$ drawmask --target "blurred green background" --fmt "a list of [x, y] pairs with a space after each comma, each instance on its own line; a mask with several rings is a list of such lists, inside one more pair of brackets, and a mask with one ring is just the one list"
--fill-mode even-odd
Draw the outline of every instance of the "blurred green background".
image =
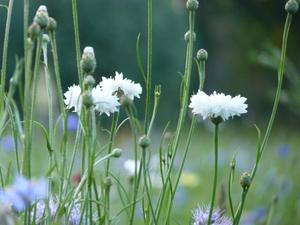
[[[277, 78], [276, 68], [279, 57], [282, 33], [286, 14], [284, 10], [285, 0], [243, 0], [223, 1], [199, 0], [200, 6], [197, 12], [196, 30], [197, 34], [196, 49], [203, 48], [208, 49], [207, 74], [205, 89], [208, 93], [215, 90], [234, 95], [240, 94], [248, 98], [249, 112], [241, 119], [231, 120], [221, 132], [221, 169], [220, 183], [226, 184], [231, 156], [238, 152], [237, 177], [244, 171], [249, 171], [255, 159], [255, 130], [252, 125], [256, 123], [263, 129], [270, 114]], [[299, 162], [300, 86], [300, 12], [294, 18], [289, 39], [287, 67], [281, 104], [270, 143], [262, 160], [261, 168], [246, 205], [247, 210], [258, 210], [264, 218], [274, 195], [279, 195], [280, 203], [276, 211], [275, 224], [300, 224], [299, 177]], [[95, 75], [96, 80], [100, 82], [101, 76], [111, 76], [116, 71], [123, 72], [128, 78], [143, 83], [136, 63], [135, 48], [137, 35], [141, 32], [141, 43], [142, 55], [145, 60], [146, 38], [146, 2], [141, 0], [78, 0], [79, 20], [81, 47], [89, 45], [95, 48], [98, 66]], [[185, 8], [185, 0], [154, 0], [154, 41], [153, 84], [162, 84], [162, 97], [156, 126], [162, 129], [169, 119], [174, 127], [178, 115], [180, 76], [177, 72], [183, 72], [185, 57], [185, 42], [183, 37], [187, 29], [187, 12]], [[186, 222], [191, 216], [190, 210], [199, 203], [208, 203], [211, 186], [212, 138], [210, 130], [206, 123], [201, 125], [194, 138], [191, 154], [187, 160], [194, 160], [186, 166], [185, 173], [191, 173], [197, 177], [182, 183], [176, 202], [175, 221]], [[78, 83], [77, 76], [71, 7], [71, 0], [31, 0], [30, 5], [30, 19], [40, 4], [47, 5], [49, 14], [58, 21], [57, 35], [60, 64], [62, 70], [64, 90], [71, 84]], [[13, 73], [14, 57], [23, 55], [23, 8], [22, 1], [15, 1], [9, 51], [9, 73]], [[0, 8], [0, 43], [2, 43], [5, 20], [5, 10]], [[126, 150], [125, 157], [130, 157], [130, 147], [125, 145], [131, 137], [123, 138], [118, 144]], [[191, 92], [196, 92], [198, 84], [196, 69], [194, 65]], [[234, 198], [237, 202], [240, 193], [238, 179], [236, 177]], [[161, 130], [157, 130], [153, 139], [158, 140]], [[143, 101], [135, 101], [142, 112]], [[0, 4], [6, 4], [8, 0], [0, 0]], [[120, 169], [118, 161], [116, 167]], [[38, 148], [37, 154], [41, 154]], [[245, 225], [255, 224], [251, 222]]]
[[[251, 0], [217, 1], [200, 0], [200, 6], [197, 11], [196, 28], [197, 34], [196, 49], [205, 48], [209, 51], [209, 59], [207, 63], [207, 77], [205, 89], [208, 93], [217, 90], [233, 95], [240, 94], [248, 98], [249, 108], [248, 120], [258, 122], [268, 117], [276, 84], [276, 67], [278, 58], [272, 56], [272, 51], [280, 46], [283, 27], [286, 14], [284, 10], [285, 0]], [[146, 29], [146, 6], [144, 1], [138, 0], [78, 0], [81, 47], [90, 45], [95, 48], [98, 65], [96, 72], [96, 80], [100, 81], [101, 76], [113, 75], [115, 71], [122, 72], [131, 79], [142, 82], [137, 66], [135, 52], [135, 46], [137, 35], [141, 32], [141, 43], [142, 55], [145, 59]], [[154, 43], [153, 84], [161, 84], [163, 89], [160, 120], [164, 121], [177, 118], [177, 114], [172, 112], [178, 109], [178, 102], [180, 79], [178, 72], [182, 72], [184, 68], [185, 48], [184, 34], [187, 29], [187, 12], [185, 8], [185, 0], [154, 0]], [[71, 0], [31, 0], [30, 5], [30, 18], [32, 18], [38, 6], [43, 3], [48, 6], [49, 14], [57, 20], [58, 24], [57, 34], [60, 60], [63, 78], [64, 90], [70, 85], [77, 82], [71, 4]], [[299, 13], [294, 19], [289, 40], [288, 55], [291, 60], [292, 72], [291, 79], [285, 79], [284, 84], [285, 92], [283, 96], [292, 96], [292, 98], [283, 98], [284, 105], [280, 108], [279, 117], [284, 117], [284, 124], [293, 125], [300, 121], [300, 89], [295, 87], [295, 78], [299, 80], [300, 54], [300, 32], [299, 28], [300, 18]], [[12, 72], [14, 67], [13, 62], [16, 55], [22, 56], [22, 9], [22, 1], [15, 1], [9, 56], [9, 71]], [[0, 29], [4, 32], [5, 11], [2, 7], [0, 11]], [[191, 92], [195, 92], [197, 88], [197, 76], [194, 68]], [[0, 0], [4, 5], [8, 0]], [[4, 35], [0, 35], [1, 43]], [[269, 60], [266, 67], [266, 60]]]

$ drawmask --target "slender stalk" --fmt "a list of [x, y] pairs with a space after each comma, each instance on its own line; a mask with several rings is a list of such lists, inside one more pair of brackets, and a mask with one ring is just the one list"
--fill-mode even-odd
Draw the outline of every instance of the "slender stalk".
[[55, 75], [56, 79], [56, 83], [58, 94], [58, 99], [60, 110], [64, 117], [66, 116], [63, 99], [63, 92], [61, 83], [61, 79], [59, 65], [58, 54], [57, 50], [56, 37], [55, 32], [51, 32], [50, 35], [50, 40], [52, 49], [52, 53], [54, 68]]
[[213, 190], [212, 194], [211, 203], [208, 220], [208, 225], [211, 225], [212, 223], [212, 215], [215, 201], [217, 185], [218, 173], [218, 142], [219, 124], [217, 123], [215, 124], [214, 139], [214, 152], [215, 156], [214, 167], [214, 175]]
[[24, 22], [23, 28], [24, 38], [23, 36], [24, 40], [23, 40], [24, 42], [24, 49], [25, 63], [26, 65], [27, 56], [26, 58], [27, 54], [27, 51], [28, 45], [27, 41], [28, 33], [29, 10], [29, 1], [31, 0], [24, 0], [24, 7], [23, 12], [24, 16], [23, 20], [24, 19], [23, 23]]
[[229, 175], [228, 184], [228, 195], [230, 210], [232, 216], [233, 222], [235, 218], [233, 205], [231, 193], [231, 187], [233, 180], [233, 172], [232, 168]]
[[187, 45], [185, 72], [183, 79], [183, 85], [184, 85], [183, 89], [181, 106], [180, 113], [175, 134], [174, 140], [172, 144], [172, 156], [166, 175], [166, 182], [163, 186], [161, 191], [156, 210], [158, 214], [157, 217], [157, 221], [159, 218], [162, 210], [161, 210], [166, 196], [167, 188], [169, 185], [170, 179], [169, 179], [172, 171], [175, 158], [178, 148], [178, 146], [184, 121], [186, 117], [188, 101], [189, 99], [189, 89], [191, 76], [193, 56], [193, 39], [192, 35], [194, 31], [195, 12], [190, 10], [189, 14], [189, 28], [190, 34], [189, 41]]
[[149, 121], [150, 112], [151, 96], [151, 86], [152, 66], [152, 53], [153, 25], [153, 5], [152, 0], [147, 0], [147, 65], [146, 84], [146, 98], [145, 115], [145, 119], [144, 132], [146, 135], [148, 131]]
[[6, 82], [7, 63], [8, 49], [9, 42], [10, 30], [12, 14], [13, 4], [14, 4], [14, 0], [10, 0], [9, 3], [7, 13], [7, 17], [6, 21], [4, 38], [3, 49], [2, 61], [1, 72], [1, 80], [0, 99], [2, 99], [2, 100], [0, 104], [0, 112], [2, 111], [4, 103], [4, 100], [3, 102], [5, 92]]
[[[286, 57], [287, 44], [288, 40], [288, 36], [292, 20], [292, 15], [288, 13], [285, 23], [282, 41], [282, 50], [279, 64], [278, 69], [278, 80], [276, 93], [273, 106], [272, 111], [264, 137], [262, 143], [259, 147], [258, 152], [258, 156], [253, 169], [251, 173], [251, 179], [253, 182], [254, 176], [255, 178], [256, 173], [261, 157], [266, 145], [270, 135], [276, 115], [281, 93], [282, 82], [283, 78], [285, 65]], [[244, 203], [243, 205], [241, 201], [240, 203], [237, 210], [236, 215], [240, 215], [242, 214]], [[240, 217], [235, 219], [236, 220], [234, 224], [238, 225], [239, 223]], [[245, 197], [246, 198], [249, 189], [246, 190]]]
[[81, 54], [80, 45], [79, 27], [78, 22], [78, 17], [77, 4], [77, 0], [70, 0], [72, 1], [72, 5], [73, 23], [75, 39], [75, 41], [76, 57], [77, 69], [79, 81], [81, 88], [82, 88], [83, 81], [83, 77], [80, 65]]

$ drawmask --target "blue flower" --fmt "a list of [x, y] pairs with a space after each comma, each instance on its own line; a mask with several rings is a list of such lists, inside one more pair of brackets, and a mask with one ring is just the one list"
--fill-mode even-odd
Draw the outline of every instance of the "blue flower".
[[289, 155], [291, 151], [291, 146], [287, 144], [281, 144], [277, 149], [277, 153], [279, 157], [285, 157]]
[[[193, 212], [193, 225], [207, 225], [208, 221], [209, 213], [209, 207], [205, 206], [198, 206]], [[212, 225], [232, 225], [232, 221], [230, 219], [223, 215], [223, 214], [222, 210], [218, 209], [214, 209], [212, 215], [212, 221], [211, 219]]]
[[[77, 130], [78, 122], [78, 118], [77, 114], [73, 113], [69, 113], [68, 117], [67, 126], [68, 131], [73, 132]], [[63, 129], [64, 123], [63, 125], [63, 121], [62, 119], [60, 126], [61, 129]]]
[[0, 144], [0, 148], [4, 150], [9, 152], [10, 151], [14, 150], [15, 148], [14, 138], [12, 136], [6, 135], [8, 136], [3, 136], [1, 139]]
[[27, 179], [23, 176], [17, 176], [14, 181], [14, 182], [10, 187], [5, 190], [0, 190], [0, 201], [12, 205], [13, 208], [17, 211], [21, 211], [36, 201], [45, 197], [47, 192], [47, 182], [45, 179], [41, 179], [37, 181], [34, 182]]

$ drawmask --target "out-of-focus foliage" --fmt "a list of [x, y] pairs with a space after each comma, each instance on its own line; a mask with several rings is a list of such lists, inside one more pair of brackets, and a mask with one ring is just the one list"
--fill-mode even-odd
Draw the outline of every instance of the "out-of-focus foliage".
[[[250, 56], [253, 51], [259, 51], [264, 48], [265, 44], [270, 42], [276, 47], [280, 47], [285, 14], [284, 8], [285, 0], [255, 0], [219, 1], [199, 0], [200, 6], [197, 15], [196, 27], [197, 37], [196, 48], [204, 47], [210, 52], [207, 67], [206, 91], [218, 90], [234, 95], [239, 93], [248, 97], [250, 116], [264, 119], [269, 115], [272, 100], [261, 97], [266, 95], [266, 90], [272, 89], [276, 83], [275, 77], [267, 75], [275, 72], [259, 65], [258, 61], [253, 61]], [[123, 72], [132, 79], [142, 82], [136, 62], [135, 47], [137, 35], [141, 32], [141, 43], [142, 55], [145, 61], [146, 37], [146, 2], [139, 0], [78, 0], [81, 48], [87, 45], [94, 46], [98, 63], [96, 80], [99, 81], [101, 75], [110, 75], [117, 71]], [[183, 36], [187, 29], [187, 13], [185, 7], [185, 0], [154, 0], [154, 42], [153, 83], [158, 83], [162, 85], [162, 103], [160, 110], [164, 112], [164, 121], [175, 118], [174, 111], [180, 106], [175, 97], [179, 95], [180, 76], [178, 72], [183, 72], [185, 57], [185, 45]], [[71, 7], [71, 0], [36, 0], [31, 2], [30, 9], [31, 19], [39, 5], [44, 4], [48, 6], [49, 13], [56, 18], [58, 25], [57, 33], [64, 88], [73, 83], [77, 83], [73, 29]], [[22, 37], [23, 1], [15, 1], [9, 56], [9, 62], [14, 62], [15, 55], [23, 55]], [[300, 15], [296, 14], [294, 20], [289, 41], [288, 55], [293, 61], [296, 67], [300, 67], [300, 49], [299, 42], [300, 30], [296, 28], [300, 21]], [[196, 71], [194, 67], [193, 78], [192, 92], [198, 88]], [[4, 18], [0, 23], [0, 43], [3, 42]], [[5, 15], [5, 9], [1, 8], [0, 13], [2, 19]], [[13, 71], [14, 65], [10, 64], [9, 69], [10, 75]], [[0, 0], [4, 5], [8, 0]]]

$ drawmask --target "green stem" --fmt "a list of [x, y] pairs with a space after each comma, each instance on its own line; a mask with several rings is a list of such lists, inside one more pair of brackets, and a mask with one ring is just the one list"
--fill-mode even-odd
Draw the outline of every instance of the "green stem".
[[181, 132], [188, 108], [187, 105], [188, 105], [189, 97], [189, 90], [191, 74], [192, 69], [193, 53], [193, 39], [192, 35], [194, 32], [194, 30], [195, 12], [191, 11], [189, 13], [189, 26], [190, 34], [189, 41], [187, 47], [186, 62], [185, 69], [185, 73], [183, 82], [184, 88], [183, 87], [182, 101], [180, 113], [174, 139], [172, 146], [172, 156], [171, 161], [166, 174], [166, 182], [163, 186], [162, 189], [157, 206], [158, 217], [156, 218], [159, 218], [163, 204], [166, 194], [167, 188], [169, 185], [170, 177], [178, 148], [179, 140], [180, 140]]
[[7, 13], [7, 18], [6, 22], [4, 38], [3, 49], [2, 61], [1, 72], [1, 86], [0, 99], [2, 99], [1, 103], [0, 104], [0, 110], [1, 112], [4, 104], [4, 100], [3, 102], [5, 92], [6, 82], [7, 62], [8, 52], [8, 48], [10, 32], [11, 20], [12, 16], [12, 12], [14, 1], [15, 0], [10, 0], [9, 3]]
[[144, 132], [146, 135], [148, 131], [150, 111], [151, 97], [151, 86], [152, 66], [152, 53], [153, 25], [153, 5], [152, 0], [147, 0], [147, 65], [146, 84], [146, 97], [145, 116], [145, 128]]
[[208, 220], [208, 225], [211, 225], [212, 223], [212, 217], [214, 206], [216, 194], [217, 185], [218, 171], [218, 140], [219, 124], [217, 123], [215, 124], [214, 141], [214, 152], [215, 156], [214, 169], [214, 175], [213, 190], [212, 194], [211, 203]]
[[234, 214], [234, 211], [232, 199], [231, 192], [231, 187], [233, 180], [233, 172], [232, 168], [229, 175], [228, 184], [228, 195], [230, 210], [232, 216], [233, 222], [235, 218]]
[[83, 85], [83, 77], [80, 65], [81, 54], [80, 45], [79, 27], [78, 22], [78, 17], [77, 4], [77, 0], [72, 0], [72, 5], [73, 23], [75, 39], [75, 41], [76, 57], [77, 69], [79, 81], [81, 88], [83, 88], [82, 83]]
[[[259, 147], [258, 152], [258, 156], [255, 164], [251, 174], [251, 180], [252, 182], [256, 174], [257, 170], [261, 157], [269, 138], [273, 125], [276, 116], [277, 110], [279, 104], [281, 92], [282, 83], [284, 72], [286, 57], [286, 52], [289, 32], [292, 20], [292, 15], [288, 13], [285, 23], [282, 42], [282, 50], [279, 64], [278, 69], [278, 80], [276, 93], [273, 106], [272, 111], [264, 137], [262, 143]], [[237, 215], [241, 215], [243, 210], [243, 205], [244, 204], [240, 203], [237, 210]], [[238, 225], [239, 223], [239, 219], [241, 218], [236, 218], [236, 220], [235, 224]], [[245, 199], [246, 197], [247, 193], [249, 189], [248, 188], [245, 194]]]
[[58, 99], [59, 103], [60, 111], [63, 115], [65, 117], [66, 115], [63, 98], [64, 99], [62, 87], [61, 83], [61, 79], [59, 65], [58, 54], [57, 50], [56, 37], [55, 32], [51, 32], [53, 33], [50, 33], [50, 40], [52, 49], [52, 53], [54, 68], [55, 75], [56, 79], [56, 83], [58, 94]]

